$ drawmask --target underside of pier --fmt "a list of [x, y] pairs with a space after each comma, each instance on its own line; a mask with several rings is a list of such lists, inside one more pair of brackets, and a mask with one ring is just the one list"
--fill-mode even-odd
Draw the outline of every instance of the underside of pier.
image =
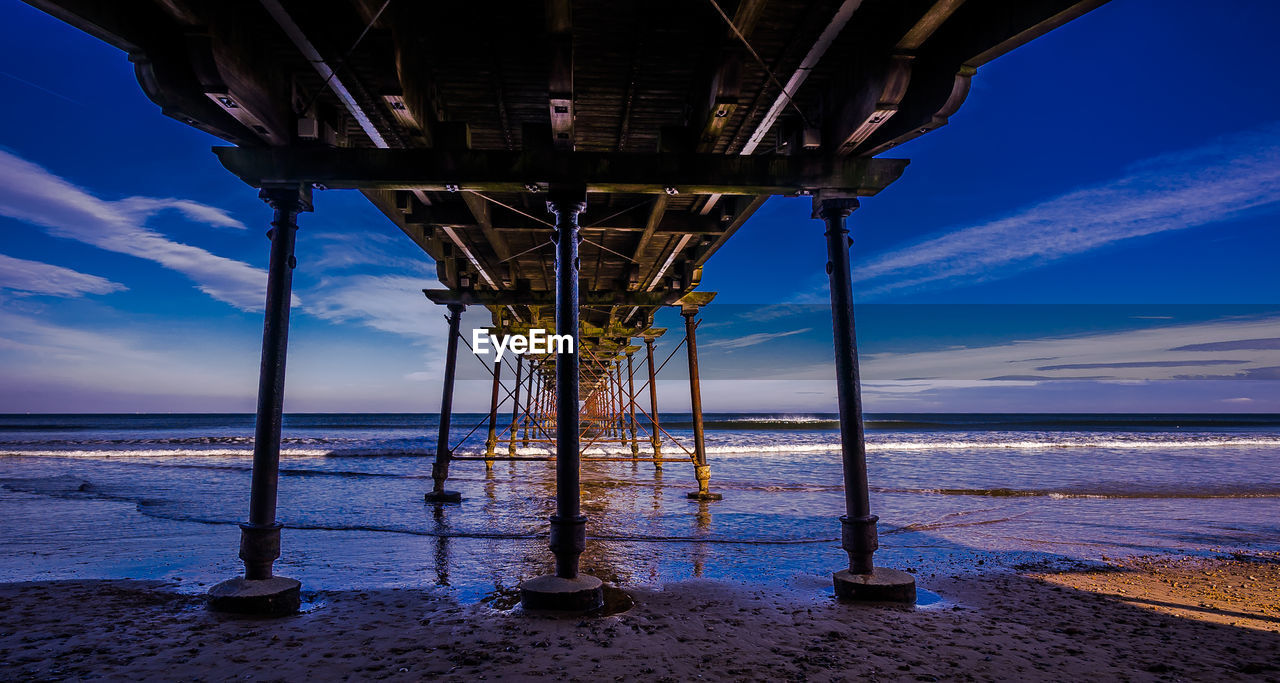
[[[215, 590], [213, 604], [224, 609], [286, 611], [297, 607], [297, 585], [270, 573], [281, 543], [275, 501], [294, 236], [299, 212], [310, 211], [313, 190], [358, 190], [435, 263], [439, 287], [424, 290], [429, 300], [448, 307], [451, 333], [431, 503], [461, 500], [444, 487], [452, 454], [449, 422], [461, 314], [468, 307], [484, 311], [483, 325], [497, 335], [549, 328], [577, 339], [572, 350], [521, 359], [506, 390], [496, 364], [486, 459], [496, 458], [498, 407], [504, 393], [515, 400], [507, 441], [515, 457], [517, 429], [556, 446], [558, 496], [550, 534], [557, 572], [525, 585], [526, 607], [589, 610], [599, 603], [599, 582], [576, 572], [587, 524], [578, 507], [578, 470], [583, 442], [603, 437], [650, 445], [655, 466], [662, 462], [653, 374], [654, 314], [662, 306], [679, 306], [684, 317], [695, 431], [690, 455], [700, 489], [689, 497], [713, 501], [702, 438], [695, 329], [697, 313], [715, 295], [697, 290], [706, 263], [771, 195], [810, 196], [826, 227], [848, 511], [841, 524], [851, 566], [834, 577], [838, 595], [860, 599], [914, 600], [910, 576], [873, 566], [876, 519], [868, 507], [846, 220], [862, 197], [874, 195], [901, 176], [908, 161], [876, 156], [947, 123], [962, 103], [980, 66], [1106, 2], [1101, 0], [586, 0], [424, 2], [391, 0], [26, 0], [31, 4], [128, 52], [143, 90], [168, 115], [232, 143], [214, 150], [226, 168], [262, 193], [274, 210], [251, 510], [240, 545], [247, 575]], [[645, 342], [651, 403], [638, 422], [633, 356]]]

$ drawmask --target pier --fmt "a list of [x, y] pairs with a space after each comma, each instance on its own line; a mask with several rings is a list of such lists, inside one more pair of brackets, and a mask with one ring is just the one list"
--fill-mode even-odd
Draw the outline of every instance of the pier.
[[[879, 156], [946, 124], [968, 95], [971, 80], [985, 63], [1103, 4], [1105, 0], [701, 0], [423, 3], [403, 0], [26, 0], [30, 4], [127, 52], [143, 90], [165, 114], [228, 141], [213, 150], [224, 167], [257, 191], [273, 212], [251, 492], [239, 550], [246, 572], [212, 589], [210, 607], [227, 611], [284, 614], [298, 609], [300, 583], [272, 572], [283, 548], [276, 496], [292, 279], [295, 247], [317, 192], [357, 190], [434, 263], [441, 288], [424, 288], [424, 305], [443, 305], [449, 321], [440, 426], [426, 505], [467, 505], [447, 484], [454, 461], [528, 461], [519, 448], [532, 442], [552, 446], [556, 470], [556, 511], [547, 528], [555, 572], [523, 583], [520, 594], [526, 609], [588, 612], [602, 605], [601, 581], [578, 571], [590, 521], [580, 512], [579, 469], [593, 443], [617, 443], [654, 468], [688, 462], [698, 484], [687, 496], [704, 504], [718, 500], [703, 440], [697, 333], [699, 313], [716, 295], [699, 289], [703, 270], [719, 249], [773, 196], [809, 197], [814, 223], [787, 227], [777, 242], [826, 239], [847, 512], [838, 522], [849, 564], [832, 575], [837, 596], [852, 601], [914, 603], [912, 575], [874, 564], [877, 518], [869, 506], [851, 278], [852, 212], [903, 174], [909, 161]], [[484, 456], [456, 456], [450, 418], [464, 314], [497, 336], [547, 329], [576, 340], [571, 349], [493, 364]], [[666, 356], [685, 350], [695, 434], [690, 444], [671, 439], [658, 420], [656, 377]], [[679, 307], [683, 331], [654, 328], [654, 315], [661, 307]]]

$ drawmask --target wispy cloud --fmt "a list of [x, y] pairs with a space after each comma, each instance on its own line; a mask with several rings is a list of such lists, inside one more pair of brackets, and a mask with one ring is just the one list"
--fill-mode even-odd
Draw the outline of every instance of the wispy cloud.
[[323, 319], [338, 322], [354, 322], [376, 329], [420, 340], [439, 334], [441, 309], [431, 304], [421, 292], [430, 281], [420, 276], [404, 275], [353, 275], [323, 279], [316, 287], [308, 290], [314, 303], [308, 307], [308, 312]]
[[1125, 369], [1148, 368], [1195, 367], [1221, 365], [1242, 365], [1251, 362], [1247, 360], [1230, 359], [1190, 360], [1181, 359], [1179, 360], [1139, 361], [1078, 363], [1043, 366], [1035, 368], [1041, 371], [1071, 370], [1090, 369]]
[[[66, 408], [81, 409], [78, 401], [106, 394], [127, 394], [139, 396], [252, 397], [254, 366], [250, 363], [227, 363], [229, 358], [237, 360], [242, 357], [235, 352], [253, 349], [228, 349], [226, 344], [206, 344], [198, 349], [159, 342], [138, 330], [87, 330], [0, 309], [0, 378], [7, 386], [24, 387], [31, 392], [60, 394]], [[0, 401], [5, 409], [22, 409], [24, 399], [7, 391]]]
[[1181, 346], [1170, 349], [1172, 351], [1209, 351], [1266, 350], [1280, 350], [1280, 337], [1271, 337], [1269, 338], [1233, 340], [1186, 345]]
[[145, 226], [146, 219], [163, 210], [178, 210], [191, 220], [220, 227], [243, 228], [242, 224], [219, 209], [187, 200], [132, 197], [114, 201], [104, 200], [32, 163], [0, 149], [0, 214], [42, 227], [53, 236], [75, 240], [106, 250], [152, 261], [185, 275], [196, 283], [197, 288], [214, 298], [244, 310], [259, 310], [263, 305], [266, 275], [264, 271], [242, 262], [216, 255], [204, 249], [174, 241]]
[[813, 328], [804, 328], [785, 332], [771, 333], [756, 333], [731, 338], [712, 341], [703, 344], [704, 348], [718, 348], [730, 350], [745, 348], [773, 341], [777, 339], [809, 332]]
[[[353, 268], [393, 269], [403, 271], [423, 273], [427, 277], [434, 278], [434, 270], [417, 249], [408, 244], [403, 236], [381, 232], [359, 231], [346, 233], [315, 233], [308, 236], [308, 241], [319, 245], [319, 255], [311, 259], [308, 264], [311, 269], [325, 272]], [[417, 258], [405, 254], [419, 253]]]
[[192, 221], [213, 226], [245, 230], [247, 226], [220, 209], [189, 200], [169, 198], [129, 197], [113, 202], [121, 211], [142, 221], [163, 210], [177, 210]]
[[15, 258], [0, 253], [0, 288], [22, 293], [69, 297], [79, 297], [86, 294], [105, 294], [125, 290], [125, 286], [105, 278], [46, 263]]
[[[817, 310], [826, 310], [827, 306], [818, 307], [811, 303], [789, 302], [777, 304], [769, 304], [761, 306], [745, 307], [737, 314], [740, 319], [756, 322], [766, 322], [796, 315], [810, 314]], [[821, 303], [825, 305], [825, 297]]]
[[1103, 184], [1076, 190], [1027, 208], [999, 220], [964, 227], [890, 251], [858, 265], [853, 272], [865, 296], [904, 289], [945, 286], [960, 280], [971, 282], [995, 279], [1133, 238], [1216, 223], [1280, 202], [1280, 123], [1249, 132], [1230, 136], [1191, 150], [1157, 157], [1132, 168], [1128, 174]]
[[424, 297], [422, 289], [437, 284], [433, 267], [419, 250], [389, 234], [365, 231], [347, 233], [320, 233], [310, 237], [318, 246], [319, 255], [308, 262], [308, 271], [323, 273], [317, 282], [303, 289], [309, 302], [308, 313], [325, 320], [357, 324], [406, 337], [418, 343], [442, 335], [441, 310]]
[[[1253, 353], [1243, 354], [1235, 341], [1268, 338], [1280, 327], [1280, 318], [1266, 317], [1251, 319], [1233, 319], [1094, 334], [1009, 341], [990, 345], [903, 353], [890, 352], [866, 354], [863, 358], [864, 377], [870, 380], [899, 380], [924, 377], [964, 381], [1001, 381], [1036, 382], [1053, 380], [1128, 381], [1211, 378], [1216, 379], [1266, 379], [1280, 363], [1280, 348], [1252, 348]], [[1233, 375], [1189, 375], [1186, 368], [1206, 368], [1231, 366]], [[1201, 348], [1204, 357], [1188, 357], [1185, 348]], [[930, 386], [934, 381], [910, 381], [907, 386]], [[1045, 358], [1061, 359], [1062, 363], [1042, 365]], [[1096, 370], [1110, 371], [1107, 375], [1097, 375]]]

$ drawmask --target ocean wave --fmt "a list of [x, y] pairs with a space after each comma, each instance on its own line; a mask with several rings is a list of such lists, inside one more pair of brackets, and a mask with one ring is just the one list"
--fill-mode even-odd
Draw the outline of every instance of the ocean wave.
[[[135, 446], [158, 445], [223, 445], [252, 444], [255, 438], [251, 436], [190, 436], [186, 437], [119, 438], [44, 439], [38, 440], [8, 440], [0, 439], [0, 449], [18, 446], [40, 446], [49, 447], [72, 446]], [[368, 440], [355, 438], [329, 437], [284, 437], [280, 441], [285, 444], [306, 445], [315, 445], [349, 443], [357, 443]]]
[[1081, 489], [1028, 489], [1006, 488], [873, 488], [876, 492], [891, 493], [996, 497], [1043, 497], [1053, 499], [1218, 499], [1241, 498], [1280, 498], [1280, 487], [1272, 486], [1226, 489], [1218, 488], [1136, 489], [1129, 490]]
[[1208, 429], [1277, 428], [1280, 424], [1275, 415], [1215, 415], [1211, 414], [1187, 415], [1074, 414], [970, 414], [938, 415], [920, 414], [889, 417], [882, 415], [868, 415], [865, 420], [865, 428], [880, 430], [989, 431], [1123, 431], [1127, 430], [1146, 431], [1172, 429]]
[[1184, 449], [1230, 447], [1280, 447], [1280, 438], [1261, 438], [1253, 437], [1231, 438], [1191, 438], [1178, 434], [1176, 438], [1154, 439], [1149, 438], [1121, 439], [1103, 439], [1087, 437], [1074, 438], [1057, 436], [1043, 440], [993, 440], [987, 441], [967, 440], [902, 442], [867, 442], [867, 451], [971, 450], [976, 449], [1013, 449], [1026, 450], [1079, 448], [1084, 449]]
[[[1084, 449], [1105, 450], [1178, 450], [1263, 447], [1280, 448], [1280, 437], [1194, 437], [1186, 435], [1172, 435], [1168, 438], [1100, 438], [1089, 436], [1072, 437], [1056, 434], [1042, 439], [990, 439], [895, 441], [868, 441], [866, 451], [883, 453], [943, 451]], [[14, 448], [12, 444], [0, 444], [0, 456], [89, 458], [196, 457], [250, 457], [253, 448], [113, 448], [109, 447], [134, 444], [69, 442], [67, 448]], [[770, 443], [715, 444], [706, 446], [708, 455], [839, 454], [843, 448], [839, 440], [813, 443]], [[321, 440], [316, 442], [289, 442], [294, 446], [281, 449], [281, 457], [401, 457], [434, 458], [434, 450], [414, 450], [398, 447], [305, 448], [295, 446], [308, 445], [319, 446], [327, 444]], [[631, 457], [630, 444], [597, 444], [582, 450], [583, 457]], [[541, 445], [517, 447], [516, 456], [544, 458], [554, 456], [554, 449]], [[457, 449], [455, 456], [482, 457], [485, 453], [482, 445]], [[669, 457], [683, 453], [679, 447], [666, 443], [663, 454]], [[639, 457], [640, 461], [652, 457], [652, 450], [642, 446]], [[181, 445], [204, 445], [202, 441], [181, 441]], [[506, 448], [499, 448], [499, 458], [507, 454]], [[211, 446], [228, 444], [212, 441]]]
[[[83, 449], [19, 450], [5, 448], [0, 450], [0, 456], [33, 457], [101, 458], [108, 457], [120, 458], [137, 457], [252, 457], [253, 449], [230, 449], [220, 448], [198, 449], [121, 449], [117, 450]], [[330, 449], [281, 449], [281, 457], [330, 457], [336, 452]], [[373, 451], [356, 453], [358, 455], [429, 455], [425, 453], [406, 453], [402, 451], [388, 450], [384, 452]]]
[[[784, 419], [762, 418], [755, 419], [708, 420], [703, 424], [707, 430], [718, 431], [777, 431], [800, 430], [826, 430], [839, 428], [839, 421], [834, 419], [817, 418], [807, 419]], [[691, 429], [694, 423], [677, 421], [669, 423], [660, 423], [663, 428]]]

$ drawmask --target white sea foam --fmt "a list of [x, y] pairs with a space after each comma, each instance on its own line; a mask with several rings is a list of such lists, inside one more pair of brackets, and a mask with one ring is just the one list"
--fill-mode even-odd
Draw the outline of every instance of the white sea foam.
[[[867, 451], [880, 453], [944, 451], [1085, 449], [1092, 450], [1150, 450], [1157, 451], [1232, 448], [1280, 448], [1280, 438], [1172, 435], [1164, 438], [1110, 438], [1093, 435], [1077, 435], [1053, 434], [1041, 439], [1002, 439], [996, 436], [986, 439], [915, 440], [871, 441], [866, 444]], [[252, 448], [102, 448], [87, 443], [83, 448], [50, 449], [46, 448], [16, 448], [11, 445], [0, 445], [0, 456], [88, 458], [124, 457], [129, 458], [156, 457], [252, 457]], [[778, 439], [752, 439], [731, 443], [714, 443], [705, 447], [708, 455], [836, 454], [841, 453], [840, 441], [807, 442], [800, 440], [780, 443]], [[335, 448], [283, 448], [281, 457], [374, 457], [379, 456], [434, 457], [434, 449], [366, 448], [346, 444]], [[584, 457], [630, 457], [630, 445], [598, 444], [582, 450]], [[543, 445], [517, 447], [516, 455], [522, 457], [546, 457], [554, 455], [554, 450]], [[454, 455], [476, 457], [484, 455], [483, 446], [460, 448]], [[680, 457], [686, 453], [680, 448], [667, 442], [663, 450], [664, 457]], [[643, 446], [639, 453], [640, 459], [652, 458], [652, 450]], [[681, 441], [692, 451], [691, 439], [686, 438]], [[506, 448], [499, 448], [499, 456], [507, 454]]]
[[838, 422], [838, 418], [832, 417], [806, 416], [772, 416], [768, 417], [746, 417], [726, 420], [722, 419], [714, 420], [718, 422], [736, 422], [751, 423], [774, 424], [798, 424]]

